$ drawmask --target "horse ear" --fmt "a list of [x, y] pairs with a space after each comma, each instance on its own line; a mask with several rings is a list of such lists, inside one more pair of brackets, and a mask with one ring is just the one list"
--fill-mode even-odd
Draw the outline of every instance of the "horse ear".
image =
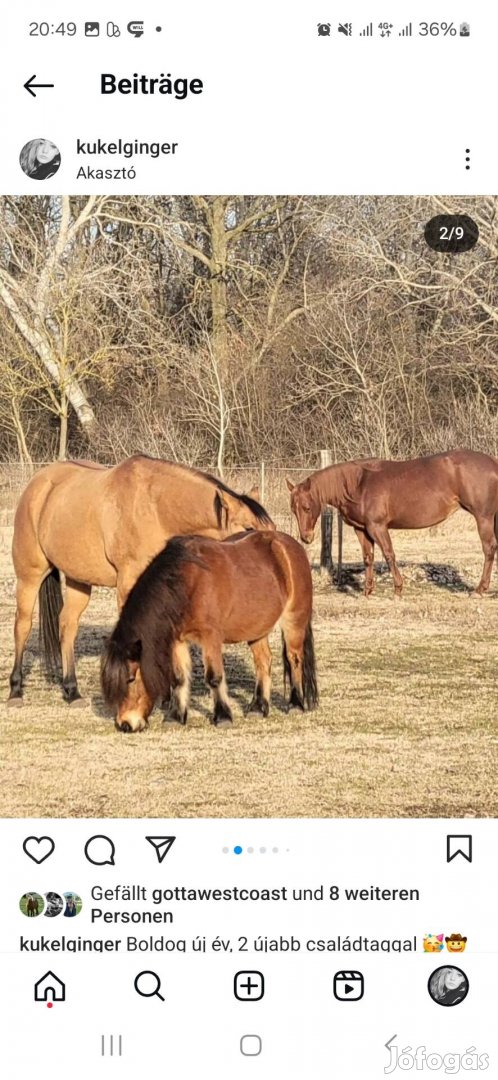
[[286, 482], [289, 492], [292, 492], [294, 489], [295, 485], [287, 478], [286, 477]]
[[218, 488], [217, 491], [217, 496], [222, 508], [225, 510], [228, 516], [233, 512], [240, 510], [240, 501], [222, 489]]
[[228, 510], [228, 503], [226, 497], [226, 493], [221, 490], [217, 488], [216, 493], [216, 499], [221, 507], [226, 510]]
[[246, 493], [248, 497], [258, 502], [260, 501], [260, 490], [258, 485], [255, 485]]

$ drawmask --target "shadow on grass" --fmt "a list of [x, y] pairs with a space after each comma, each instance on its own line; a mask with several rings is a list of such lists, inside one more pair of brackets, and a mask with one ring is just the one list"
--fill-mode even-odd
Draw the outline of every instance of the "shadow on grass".
[[[428, 562], [416, 563], [398, 562], [399, 571], [422, 571], [426, 581], [441, 589], [470, 595], [475, 588], [464, 581], [457, 569], [449, 564]], [[331, 584], [340, 593], [352, 595], [359, 595], [364, 593], [364, 579], [365, 573], [363, 564], [353, 564], [342, 565], [340, 572], [336, 564], [329, 569], [328, 576]], [[387, 564], [377, 562], [374, 566], [374, 580], [389, 578], [390, 574]]]
[[418, 564], [425, 574], [426, 580], [440, 588], [446, 589], [455, 592], [470, 594], [474, 591], [475, 587], [470, 585], [463, 580], [459, 572], [452, 566], [448, 564], [426, 562]]

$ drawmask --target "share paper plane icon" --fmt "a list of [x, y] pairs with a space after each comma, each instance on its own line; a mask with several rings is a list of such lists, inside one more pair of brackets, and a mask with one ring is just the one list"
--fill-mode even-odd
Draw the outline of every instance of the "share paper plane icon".
[[147, 836], [146, 839], [155, 849], [158, 861], [160, 864], [162, 862], [175, 841], [176, 837], [172, 836]]

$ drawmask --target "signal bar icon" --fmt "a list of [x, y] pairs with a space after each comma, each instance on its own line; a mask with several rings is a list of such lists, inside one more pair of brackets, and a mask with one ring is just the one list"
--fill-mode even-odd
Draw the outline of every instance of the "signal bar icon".
[[412, 24], [411, 22], [407, 24], [407, 25], [403, 30], [399, 32], [399, 36], [412, 36]]
[[372, 36], [373, 34], [373, 23], [371, 22], [360, 32], [360, 36]]

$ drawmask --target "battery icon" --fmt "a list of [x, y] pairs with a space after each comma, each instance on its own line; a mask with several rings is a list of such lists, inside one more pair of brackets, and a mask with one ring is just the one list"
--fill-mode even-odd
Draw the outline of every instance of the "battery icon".
[[470, 37], [470, 24], [467, 22], [462, 22], [460, 25], [459, 33], [461, 37]]

